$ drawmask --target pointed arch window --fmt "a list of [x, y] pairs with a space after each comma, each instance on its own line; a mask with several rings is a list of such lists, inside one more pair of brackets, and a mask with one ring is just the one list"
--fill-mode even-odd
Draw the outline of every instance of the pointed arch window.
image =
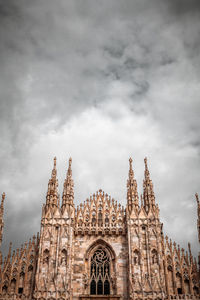
[[110, 259], [107, 253], [104, 249], [98, 248], [95, 252], [91, 258], [90, 277], [90, 294], [93, 295], [109, 295], [110, 293]]

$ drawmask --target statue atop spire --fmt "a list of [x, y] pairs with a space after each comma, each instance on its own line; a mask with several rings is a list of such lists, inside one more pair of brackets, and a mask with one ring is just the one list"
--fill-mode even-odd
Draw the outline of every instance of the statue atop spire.
[[133, 208], [138, 209], [139, 206], [138, 201], [137, 183], [135, 179], [134, 178], [134, 172], [132, 166], [132, 159], [130, 156], [129, 161], [129, 174], [127, 182], [127, 200], [128, 210], [130, 214]]
[[58, 192], [58, 183], [57, 176], [56, 161], [56, 157], [54, 157], [54, 165], [52, 171], [51, 178], [49, 180], [47, 193], [46, 200], [46, 205], [53, 205], [58, 206], [59, 197]]
[[154, 193], [152, 180], [150, 178], [150, 174], [147, 163], [147, 159], [146, 156], [144, 160], [145, 166], [144, 178], [143, 183], [143, 191], [144, 207], [147, 213], [148, 213], [150, 207], [155, 208], [155, 197]]
[[62, 201], [62, 208], [64, 209], [66, 206], [70, 212], [71, 209], [74, 209], [74, 183], [72, 177], [72, 169], [71, 167], [72, 163], [72, 159], [70, 156], [69, 163], [69, 164], [65, 181], [64, 182], [63, 192]]

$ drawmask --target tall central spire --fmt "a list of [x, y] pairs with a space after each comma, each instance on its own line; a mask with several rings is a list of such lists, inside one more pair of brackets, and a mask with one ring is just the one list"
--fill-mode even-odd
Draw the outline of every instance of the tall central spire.
[[149, 212], [150, 207], [155, 208], [155, 197], [154, 193], [152, 180], [150, 178], [150, 173], [148, 169], [147, 162], [147, 158], [144, 159], [145, 167], [144, 177], [143, 184], [143, 191], [144, 207], [147, 213]]
[[58, 204], [59, 199], [58, 192], [58, 182], [57, 177], [56, 160], [56, 156], [54, 159], [54, 166], [52, 170], [51, 178], [49, 180], [47, 193], [46, 200], [46, 205], [53, 205], [57, 206]]
[[127, 200], [128, 210], [130, 214], [133, 208], [139, 209], [138, 208], [139, 204], [138, 200], [137, 183], [135, 179], [134, 178], [134, 174], [132, 166], [132, 158], [130, 158], [129, 161], [129, 174], [127, 182]]
[[64, 182], [63, 194], [62, 199], [62, 208], [67, 207], [70, 212], [73, 207], [74, 209], [74, 183], [72, 177], [72, 167], [71, 169], [72, 162], [72, 158], [69, 159], [69, 164], [65, 181]]

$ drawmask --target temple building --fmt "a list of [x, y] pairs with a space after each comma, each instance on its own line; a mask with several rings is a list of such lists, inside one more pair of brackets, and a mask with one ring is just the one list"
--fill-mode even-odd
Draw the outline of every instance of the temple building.
[[[125, 208], [101, 190], [98, 191], [75, 208], [74, 201], [74, 185], [72, 177], [72, 159], [69, 160], [69, 164], [64, 184], [61, 205], [59, 197], [56, 163], [56, 157], [48, 186], [46, 201], [42, 208], [41, 227], [40, 232], [20, 248], [13, 252], [11, 243], [8, 254], [3, 260], [0, 254], [0, 299], [48, 300], [77, 300], [102, 299], [119, 300], [126, 299], [130, 300], [155, 299], [200, 299], [200, 273], [198, 263], [192, 254], [190, 243], [187, 252], [163, 234], [163, 225], [160, 220], [158, 203], [156, 203], [153, 184], [151, 179], [146, 157], [143, 185], [143, 194], [139, 198], [131, 158], [129, 160], [129, 170], [127, 184], [127, 203]], [[5, 194], [3, 193], [0, 210], [0, 244], [2, 240], [4, 224], [3, 219]], [[198, 216], [197, 223], [198, 235], [200, 243], [200, 205], [198, 195], [196, 194]]]

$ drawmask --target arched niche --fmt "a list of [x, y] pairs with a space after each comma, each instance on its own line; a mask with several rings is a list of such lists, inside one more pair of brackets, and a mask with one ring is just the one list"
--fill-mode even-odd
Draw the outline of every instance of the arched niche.
[[140, 251], [138, 249], [134, 249], [133, 254], [133, 264], [136, 265], [140, 265]]

